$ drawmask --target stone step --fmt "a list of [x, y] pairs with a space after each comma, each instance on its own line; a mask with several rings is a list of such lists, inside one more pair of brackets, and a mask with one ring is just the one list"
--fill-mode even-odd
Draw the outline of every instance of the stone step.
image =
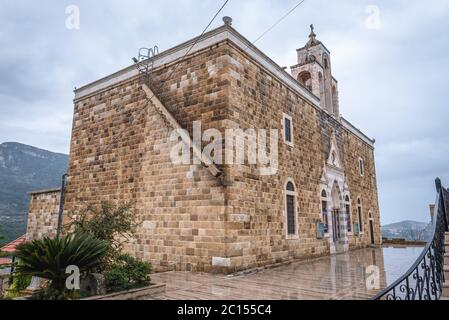
[[447, 265], [445, 265], [443, 269], [444, 273], [445, 279], [448, 279], [449, 281], [449, 266]]
[[444, 265], [449, 266], [449, 255], [447, 252], [444, 256]]

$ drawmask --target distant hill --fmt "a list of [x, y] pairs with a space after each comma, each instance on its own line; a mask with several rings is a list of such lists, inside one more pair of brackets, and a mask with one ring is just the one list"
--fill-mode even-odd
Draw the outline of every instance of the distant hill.
[[60, 154], [17, 143], [2, 143], [0, 149], [0, 232], [4, 234], [7, 240], [12, 240], [24, 234], [26, 229], [26, 223], [29, 200], [28, 192], [41, 189], [54, 188], [60, 187], [61, 181], [61, 176], [66, 172], [68, 164], [68, 156], [64, 154]]
[[427, 223], [412, 221], [404, 221], [402, 222], [386, 225], [382, 227], [382, 237], [390, 239], [403, 239], [411, 241], [427, 241], [431, 235], [431, 224]]

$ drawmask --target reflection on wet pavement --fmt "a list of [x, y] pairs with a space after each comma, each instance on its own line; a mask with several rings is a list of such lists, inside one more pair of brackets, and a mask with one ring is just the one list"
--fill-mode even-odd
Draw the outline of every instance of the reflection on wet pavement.
[[381, 290], [389, 285], [407, 271], [423, 250], [419, 247], [409, 247], [407, 248], [396, 248], [368, 249], [358, 250], [343, 254], [302, 262], [296, 262], [289, 265], [267, 270], [257, 273], [240, 276], [229, 276], [182, 272], [170, 272], [152, 275], [153, 283], [164, 283], [168, 286], [165, 294], [153, 297], [154, 299], [185, 300], [290, 300], [369, 299]]

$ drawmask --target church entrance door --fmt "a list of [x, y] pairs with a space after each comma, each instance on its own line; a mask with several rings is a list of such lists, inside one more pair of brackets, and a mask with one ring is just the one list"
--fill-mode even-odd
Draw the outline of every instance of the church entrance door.
[[340, 215], [340, 210], [336, 209], [332, 211], [333, 236], [333, 239], [335, 243], [339, 241], [341, 238], [341, 234]]

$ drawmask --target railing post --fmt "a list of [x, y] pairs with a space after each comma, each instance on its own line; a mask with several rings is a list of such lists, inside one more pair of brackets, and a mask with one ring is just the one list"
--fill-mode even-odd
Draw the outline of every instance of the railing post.
[[435, 182], [437, 193], [440, 193], [442, 187], [442, 183], [440, 178], [436, 178]]
[[449, 231], [448, 218], [448, 214], [446, 206], [446, 190], [442, 187], [442, 183], [440, 178], [437, 178], [435, 182], [437, 191], [440, 195], [441, 207], [444, 223], [445, 231], [447, 232]]

